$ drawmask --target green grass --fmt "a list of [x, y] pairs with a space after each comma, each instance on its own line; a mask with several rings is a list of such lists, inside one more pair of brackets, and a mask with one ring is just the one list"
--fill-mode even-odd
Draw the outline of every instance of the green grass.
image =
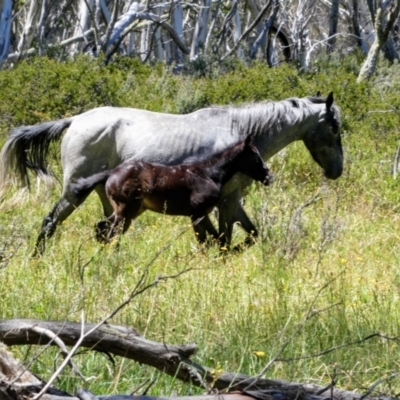
[[[112, 319], [111, 323], [137, 327], [148, 339], [172, 344], [196, 342], [199, 348], [194, 361], [219, 370], [255, 375], [288, 344], [266, 373], [266, 377], [326, 385], [335, 375], [338, 387], [362, 391], [379, 379], [399, 370], [399, 341], [377, 338], [347, 346], [376, 332], [395, 338], [400, 330], [400, 284], [399, 197], [398, 182], [392, 179], [391, 169], [398, 142], [399, 117], [395, 85], [382, 93], [382, 85], [355, 85], [356, 76], [343, 61], [343, 69], [337, 71], [328, 65], [319, 75], [299, 75], [288, 67], [272, 70], [258, 65], [249, 70], [242, 69], [220, 77], [197, 79], [169, 77], [159, 67], [152, 73], [142, 69], [135, 75], [127, 75], [125, 83], [142, 82], [138, 90], [112, 92], [115, 76], [104, 74], [105, 96], [101, 93], [99, 104], [108, 98], [111, 104], [136, 106], [173, 112], [190, 110], [208, 103], [237, 102], [315, 93], [318, 85], [333, 89], [338, 103], [342, 108], [344, 128], [345, 172], [336, 182], [326, 180], [301, 143], [294, 144], [268, 162], [277, 178], [270, 188], [254, 185], [246, 199], [245, 208], [260, 230], [260, 237], [256, 244], [241, 254], [222, 257], [216, 248], [199, 249], [187, 219], [160, 216], [149, 212], [141, 216], [121, 241], [120, 249], [100, 246], [93, 238], [93, 225], [101, 216], [101, 205], [94, 194], [59, 227], [42, 259], [29, 259], [42, 219], [60, 195], [60, 185], [36, 191], [18, 205], [10, 205], [9, 200], [16, 191], [11, 190], [6, 201], [0, 204], [0, 252], [9, 262], [0, 261], [0, 318], [30, 318], [78, 321], [83, 307], [87, 322], [98, 322], [126, 299], [146, 266], [150, 264], [148, 283], [160, 275], [171, 275], [188, 267], [188, 273], [162, 283], [137, 298]], [[148, 378], [156, 380], [148, 394], [159, 395], [199, 393], [199, 389], [182, 384], [150, 368], [117, 357], [114, 364], [100, 354], [82, 353], [75, 360], [82, 372], [90, 378], [89, 388], [96, 393], [129, 393]], [[4, 97], [0, 103], [0, 112], [8, 118], [2, 133], [14, 125], [58, 117], [60, 104], [50, 91], [43, 104], [44, 114], [29, 113], [20, 108], [14, 115]], [[61, 361], [55, 349], [48, 349], [32, 367], [46, 380]], [[84, 384], [67, 368], [56, 385], [72, 392]], [[380, 385], [377, 390], [394, 395], [400, 391], [400, 380], [396, 378]], [[11, 349], [19, 359], [29, 360], [41, 349], [22, 347]], [[57, 89], [68, 93], [68, 81], [60, 80]], [[235, 227], [234, 242], [243, 240], [243, 232]], [[145, 94], [143, 86], [152, 83], [155, 92]], [[65, 103], [65, 114], [79, 106]], [[92, 99], [81, 106], [86, 109], [96, 105]], [[0, 79], [14, 79], [5, 70]], [[292, 87], [283, 88], [280, 82], [291, 82]], [[29, 100], [17, 97], [17, 105]], [[375, 111], [392, 109], [386, 114]], [[164, 250], [151, 262], [164, 245]], [[313, 316], [305, 321], [310, 310]], [[395, 65], [391, 73], [398, 74]]]

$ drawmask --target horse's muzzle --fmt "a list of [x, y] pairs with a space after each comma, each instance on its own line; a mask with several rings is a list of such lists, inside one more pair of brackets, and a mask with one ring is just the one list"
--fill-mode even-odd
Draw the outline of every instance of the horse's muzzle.
[[267, 176], [263, 182], [262, 181], [263, 185], [267, 186], [273, 183], [274, 179], [274, 175], [273, 174], [269, 172]]
[[335, 180], [339, 178], [342, 174], [343, 170], [343, 165], [339, 165], [341, 166], [336, 166], [336, 167], [324, 170], [324, 176], [329, 179], [331, 180]]

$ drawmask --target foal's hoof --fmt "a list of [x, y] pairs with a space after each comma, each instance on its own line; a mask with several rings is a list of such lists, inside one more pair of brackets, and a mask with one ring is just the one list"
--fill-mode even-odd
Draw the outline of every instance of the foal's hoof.
[[103, 220], [103, 221], [98, 222], [95, 227], [95, 236], [97, 241], [104, 244], [108, 243], [109, 241], [108, 235], [111, 227], [111, 223], [107, 220]]

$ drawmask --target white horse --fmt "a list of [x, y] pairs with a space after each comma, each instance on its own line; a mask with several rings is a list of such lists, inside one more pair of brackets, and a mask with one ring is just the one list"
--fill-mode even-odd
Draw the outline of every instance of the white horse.
[[[293, 141], [302, 140], [316, 162], [322, 167], [327, 178], [336, 179], [341, 176], [343, 168], [343, 156], [340, 133], [340, 113], [331, 93], [326, 98], [319, 97], [292, 98], [276, 102], [266, 102], [237, 106], [213, 107], [202, 109], [187, 115], [174, 115], [129, 108], [100, 107], [76, 116], [31, 126], [21, 126], [12, 130], [0, 154], [0, 189], [6, 185], [10, 175], [16, 175], [24, 185], [29, 185], [28, 169], [40, 176], [52, 174], [47, 167], [46, 159], [50, 143], [61, 139], [64, 129], [69, 128], [61, 140], [61, 157], [63, 169], [63, 189], [61, 197], [50, 212], [44, 219], [36, 246], [37, 251], [43, 252], [46, 239], [53, 234], [57, 226], [71, 214], [85, 199], [78, 198], [70, 188], [79, 178], [90, 176], [101, 171], [114, 168], [124, 161], [130, 159], [169, 165], [180, 164], [220, 152], [250, 134], [254, 136], [254, 143], [265, 161]], [[251, 235], [257, 236], [257, 230], [246, 214], [240, 203], [246, 188], [253, 180], [241, 174], [236, 174], [224, 187], [218, 204], [219, 214], [219, 231], [216, 230], [207, 216], [196, 227], [198, 241], [205, 242], [208, 233], [219, 239], [221, 245], [230, 246], [234, 222], [238, 222], [249, 235], [245, 244], [253, 243]], [[105, 193], [103, 184], [95, 187], [103, 206], [105, 217], [109, 217], [113, 211]]]

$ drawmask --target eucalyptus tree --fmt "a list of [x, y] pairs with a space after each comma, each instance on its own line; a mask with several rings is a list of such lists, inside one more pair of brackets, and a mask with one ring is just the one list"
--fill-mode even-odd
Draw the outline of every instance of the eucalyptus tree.
[[400, 0], [388, 0], [384, 1], [380, 1], [376, 10], [372, 10], [371, 14], [374, 19], [375, 39], [361, 68], [358, 78], [358, 82], [361, 82], [370, 78], [373, 73], [374, 73], [378, 59], [379, 53], [388, 40], [389, 35], [400, 12]]
[[257, 59], [274, 66], [283, 61], [295, 61], [301, 70], [309, 70], [320, 55], [334, 52], [347, 53], [359, 46], [368, 56], [365, 66], [367, 71], [373, 71], [381, 48], [389, 59], [399, 58], [396, 49], [399, 45], [391, 34], [398, 15], [398, 0], [189, 0], [28, 0], [22, 1], [0, 0], [0, 62], [8, 63], [33, 54], [44, 55], [50, 48], [52, 55], [62, 59], [84, 53], [97, 56], [103, 52], [108, 63], [116, 53], [139, 58], [144, 62], [156, 60], [182, 66], [184, 62], [205, 59], [220, 61], [230, 57], [237, 57], [248, 62]]

